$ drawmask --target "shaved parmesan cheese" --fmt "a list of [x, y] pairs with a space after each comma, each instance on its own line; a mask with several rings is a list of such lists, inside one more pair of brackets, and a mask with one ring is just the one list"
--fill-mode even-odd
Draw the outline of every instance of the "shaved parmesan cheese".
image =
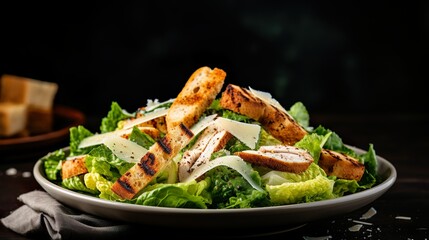
[[102, 144], [104, 139], [105, 138], [113, 134], [112, 132], [107, 132], [109, 133], [95, 134], [86, 138], [81, 141], [78, 147], [79, 148], [83, 148], [96, 145]]
[[214, 119], [216, 118], [217, 114], [213, 114], [213, 115], [206, 116], [205, 118], [201, 119], [195, 124], [191, 127], [191, 131], [194, 135], [195, 136], [202, 131], [207, 127], [212, 124], [214, 123]]
[[117, 136], [113, 135], [109, 137], [104, 139], [103, 144], [104, 144], [119, 158], [128, 162], [135, 163], [139, 161], [147, 152], [148, 150], [134, 142], [124, 138]]
[[411, 220], [411, 217], [405, 216], [396, 216], [395, 219], [406, 220]]
[[112, 136], [119, 136], [121, 135], [130, 133], [132, 130], [133, 129], [120, 129], [122, 130], [118, 130], [110, 132], [98, 134], [95, 134], [86, 138], [81, 141], [78, 147], [79, 148], [83, 148], [96, 145], [102, 144], [104, 140], [105, 139]]
[[249, 88], [250, 92], [255, 96], [265, 102], [274, 106], [288, 114], [288, 113], [278, 101], [274, 99], [270, 93], [257, 90], [253, 89], [250, 86]]
[[215, 121], [217, 125], [230, 133], [245, 144], [252, 149], [255, 149], [257, 141], [258, 141], [261, 128], [259, 125], [245, 123], [221, 117], [218, 117]]
[[141, 117], [128, 121], [124, 124], [123, 129], [126, 129], [131, 128], [136, 125], [152, 120], [159, 117], [167, 115], [168, 109], [164, 108], [162, 109], [156, 110], [152, 112], [150, 112]]
[[375, 209], [372, 207], [368, 210], [368, 211], [361, 216], [360, 219], [368, 219], [375, 215], [377, 213]]
[[239, 157], [230, 155], [232, 156], [226, 156], [214, 159], [199, 167], [192, 172], [190, 176], [183, 180], [183, 182], [189, 182], [196, 179], [208, 171], [216, 167], [221, 165], [226, 166], [232, 168], [241, 174], [249, 183], [254, 188], [259, 191], [263, 191], [263, 189], [252, 179], [250, 175], [253, 170], [248, 164]]
[[372, 223], [366, 222], [355, 220], [352, 221], [359, 224], [368, 225], [372, 225]]
[[364, 225], [360, 224], [355, 224], [357, 225], [354, 225], [348, 229], [350, 230], [348, 231], [355, 232], [359, 231], [362, 227]]
[[159, 102], [158, 99], [152, 100], [148, 99], [147, 102], [147, 104], [145, 108], [144, 107], [144, 111], [148, 112], [164, 104], [171, 103], [175, 100], [174, 98], [163, 102]]

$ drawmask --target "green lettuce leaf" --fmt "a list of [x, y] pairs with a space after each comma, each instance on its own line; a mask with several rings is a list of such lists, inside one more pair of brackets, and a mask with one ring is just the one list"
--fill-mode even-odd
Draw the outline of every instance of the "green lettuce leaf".
[[93, 149], [94, 147], [91, 146], [86, 148], [78, 148], [78, 147], [82, 140], [90, 136], [95, 135], [83, 126], [79, 126], [72, 127], [69, 129], [70, 135], [70, 151], [69, 155], [72, 156], [82, 155], [87, 153]]
[[351, 149], [345, 145], [339, 135], [332, 131], [323, 127], [324, 126], [319, 125], [313, 132], [319, 135], [326, 135], [327, 133], [331, 133], [330, 136], [325, 143], [323, 147], [326, 149], [329, 149], [334, 151], [343, 153], [353, 157], [357, 157], [356, 153]]
[[[270, 204], [266, 192], [261, 192], [253, 188], [243, 176], [233, 169], [225, 166], [219, 166], [205, 173], [206, 178], [210, 179], [212, 183], [210, 186], [209, 191], [212, 196], [212, 204], [209, 208], [244, 208], [266, 206]], [[254, 171], [251, 174], [251, 178], [260, 184], [262, 182], [258, 172]]]
[[268, 192], [271, 200], [274, 205], [279, 205], [301, 203], [310, 202], [334, 198], [333, 188], [335, 181], [332, 180], [322, 175], [318, 175], [316, 178], [309, 180], [301, 182], [286, 182], [279, 185], [266, 185], [266, 189]]
[[320, 154], [324, 145], [326, 141], [330, 138], [331, 132], [327, 132], [326, 135], [319, 135], [314, 133], [306, 134], [301, 140], [294, 144], [295, 147], [301, 148], [307, 150], [313, 158], [314, 162], [317, 163], [320, 157]]
[[280, 185], [284, 183], [289, 183], [302, 182], [313, 179], [320, 175], [325, 176], [326, 176], [326, 174], [321, 167], [314, 163], [314, 162], [303, 172], [298, 174], [296, 173], [272, 170], [263, 175], [261, 178], [264, 184], [269, 185]]
[[86, 173], [84, 176], [84, 183], [86, 187], [96, 192], [99, 192], [98, 198], [114, 201], [123, 201], [122, 199], [111, 190], [111, 188], [114, 182], [108, 180], [98, 173]]
[[133, 116], [129, 114], [124, 111], [123, 110], [118, 103], [113, 101], [111, 104], [111, 108], [106, 117], [102, 118], [102, 122], [100, 128], [101, 133], [110, 132], [115, 130], [118, 128], [118, 124], [121, 120], [132, 117]]
[[131, 133], [128, 139], [134, 142], [147, 149], [149, 149], [155, 142], [155, 141], [152, 137], [145, 133], [139, 130], [140, 129], [136, 126], [134, 126]]
[[192, 208], [207, 209], [207, 204], [211, 201], [208, 194], [205, 192], [208, 186], [207, 182], [203, 180], [197, 183], [194, 181], [189, 182], [191, 183], [159, 184], [151, 185], [145, 188], [143, 193], [138, 196], [135, 201], [135, 204], [150, 206], [166, 207], [183, 208]]
[[313, 128], [310, 125], [310, 117], [308, 112], [306, 108], [302, 102], [297, 102], [293, 104], [287, 112], [305, 129], [308, 131], [312, 131]]
[[258, 150], [260, 146], [280, 145], [282, 144], [282, 142], [274, 137], [265, 130], [266, 129], [261, 128], [259, 140], [257, 144], [256, 150], [257, 148]]
[[65, 188], [72, 190], [81, 192], [86, 193], [88, 193], [92, 195], [97, 195], [98, 193], [98, 191], [97, 190], [93, 190], [87, 187], [86, 186], [85, 184], [82, 176], [74, 176], [63, 180], [61, 183], [61, 185]]
[[134, 163], [130, 163], [122, 160], [118, 158], [114, 155], [110, 149], [103, 145], [100, 145], [92, 150], [88, 155], [85, 160], [86, 166], [89, 172], [96, 172], [102, 174], [103, 176], [115, 179], [126, 172], [130, 168], [134, 165]]
[[54, 181], [59, 180], [61, 180], [61, 176], [62, 160], [66, 158], [65, 152], [61, 149], [59, 149], [47, 155], [42, 158], [41, 159], [45, 173], [47, 177], [47, 179]]
[[206, 108], [205, 115], [217, 114], [222, 117], [241, 122], [249, 123], [253, 122], [253, 120], [246, 116], [232, 111], [227, 109], [222, 108], [222, 106], [220, 104], [220, 99], [215, 99], [207, 109]]

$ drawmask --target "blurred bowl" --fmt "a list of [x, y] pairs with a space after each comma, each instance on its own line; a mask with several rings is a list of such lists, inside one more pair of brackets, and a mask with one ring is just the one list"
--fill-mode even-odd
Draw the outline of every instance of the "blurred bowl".
[[79, 110], [69, 107], [60, 105], [56, 105], [53, 109], [54, 116], [53, 123], [53, 130], [49, 132], [40, 134], [22, 137], [8, 138], [4, 138], [0, 139], [0, 160], [1, 162], [20, 159], [32, 159], [36, 160], [42, 155], [46, 154], [46, 151], [50, 151], [62, 147], [60, 146], [68, 145], [69, 139], [69, 130], [71, 127], [85, 124], [86, 119], [84, 114]]

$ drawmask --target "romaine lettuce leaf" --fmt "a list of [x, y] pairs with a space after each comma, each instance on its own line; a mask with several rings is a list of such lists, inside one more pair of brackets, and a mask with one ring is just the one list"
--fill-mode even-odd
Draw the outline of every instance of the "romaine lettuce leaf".
[[[219, 166], [205, 173], [206, 178], [210, 178], [212, 183], [208, 191], [211, 193], [213, 202], [210, 208], [245, 208], [265, 206], [270, 204], [265, 191], [259, 191], [252, 187], [244, 177], [235, 170], [224, 166]], [[250, 176], [258, 183], [261, 183], [261, 179], [257, 171], [253, 171]]]
[[282, 143], [281, 141], [277, 139], [266, 131], [265, 129], [261, 128], [259, 140], [257, 144], [257, 148], [255, 149], [259, 149], [259, 147], [264, 146], [277, 145], [281, 145]]
[[86, 193], [92, 194], [93, 195], [97, 195], [98, 193], [98, 191], [97, 190], [93, 190], [87, 187], [86, 186], [83, 179], [80, 178], [83, 176], [79, 175], [81, 176], [76, 176], [68, 178], [62, 180], [61, 185], [65, 188], [72, 190], [81, 192]]
[[113, 101], [111, 104], [111, 108], [106, 117], [102, 118], [102, 122], [100, 128], [101, 133], [110, 132], [115, 130], [118, 128], [118, 124], [121, 120], [132, 117], [132, 115], [127, 114], [120, 106], [117, 102]]
[[89, 172], [97, 172], [101, 174], [106, 177], [114, 178], [118, 178], [119, 176], [123, 174], [130, 168], [134, 165], [134, 163], [130, 163], [122, 160], [118, 158], [114, 155], [110, 149], [103, 145], [100, 145], [92, 150], [88, 155], [85, 160], [86, 166]]
[[220, 99], [214, 99], [211, 104], [207, 109], [205, 112], [205, 115], [217, 114], [222, 117], [237, 121], [246, 123], [250, 123], [254, 121], [253, 120], [246, 116], [232, 111], [227, 109], [225, 109], [221, 106], [220, 105]]
[[131, 133], [128, 139], [134, 142], [147, 149], [149, 149], [155, 142], [155, 141], [152, 137], [145, 133], [139, 130], [140, 129], [136, 126], [134, 126]]
[[269, 185], [280, 185], [284, 183], [289, 183], [302, 182], [313, 179], [320, 175], [325, 176], [326, 176], [326, 174], [320, 166], [313, 162], [304, 172], [300, 173], [295, 173], [280, 171], [273, 170], [268, 172], [261, 177], [262, 180], [264, 184]]
[[80, 144], [82, 140], [90, 136], [95, 135], [83, 126], [79, 125], [80, 126], [75, 126], [70, 128], [69, 130], [70, 134], [70, 151], [69, 156], [73, 156], [82, 155], [88, 153], [91, 149], [92, 151], [93, 147], [81, 148], [79, 148], [79, 144]]
[[356, 153], [345, 145], [339, 135], [332, 131], [320, 125], [313, 131], [313, 132], [319, 135], [326, 135], [327, 133], [331, 133], [330, 137], [328, 138], [323, 147], [337, 152], [341, 152], [348, 155], [353, 157], [357, 157]]
[[98, 191], [99, 193], [98, 197], [102, 199], [110, 200], [115, 201], [122, 201], [122, 199], [111, 190], [111, 188], [114, 182], [108, 180], [98, 173], [86, 173], [84, 176], [84, 182], [86, 187], [94, 191]]
[[52, 181], [61, 180], [61, 176], [60, 176], [62, 165], [62, 160], [64, 160], [66, 156], [65, 157], [65, 152], [61, 149], [59, 149], [43, 157], [41, 160], [43, 163], [44, 170], [47, 177], [47, 179], [52, 180]]
[[207, 189], [208, 185], [207, 181], [203, 180], [199, 182], [192, 181], [188, 183], [164, 184], [158, 184], [147, 186], [141, 194], [136, 198], [135, 203], [136, 204], [151, 206], [165, 207], [184, 208], [194, 208], [207, 209], [207, 203], [212, 202], [205, 190]]
[[310, 202], [334, 198], [333, 189], [334, 181], [322, 175], [318, 175], [316, 178], [309, 180], [301, 182], [286, 182], [279, 185], [266, 185], [266, 190], [268, 191], [271, 201], [275, 205], [279, 205], [299, 203]]
[[368, 172], [369, 173], [374, 176], [377, 176], [377, 159], [376, 153], [374, 149], [373, 144], [369, 144], [369, 148], [366, 152], [366, 153], [359, 155], [358, 159], [359, 158], [365, 164], [365, 168]]
[[313, 158], [314, 162], [317, 163], [320, 157], [320, 154], [322, 150], [322, 148], [325, 143], [329, 138], [331, 134], [331, 132], [329, 132], [324, 135], [320, 135], [313, 133], [305, 135], [301, 140], [294, 144], [295, 147], [301, 148], [307, 150]]
[[312, 131], [313, 129], [310, 125], [310, 117], [308, 112], [306, 108], [302, 102], [297, 102], [293, 104], [287, 112], [305, 129], [308, 131]]

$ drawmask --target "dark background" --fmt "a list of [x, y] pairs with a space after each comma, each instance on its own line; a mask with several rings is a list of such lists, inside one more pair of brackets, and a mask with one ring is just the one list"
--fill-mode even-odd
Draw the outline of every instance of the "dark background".
[[72, 2], [46, 3], [0, 3], [0, 73], [9, 73], [59, 83], [59, 90], [56, 96], [56, 103], [78, 108], [88, 116], [98, 119], [106, 115], [112, 101], [116, 101], [124, 108], [131, 112], [146, 104], [147, 99], [167, 100], [176, 96], [194, 70], [202, 66], [217, 67], [227, 71], [226, 82], [271, 92], [274, 97], [287, 108], [296, 101], [302, 101], [311, 114], [322, 113], [384, 114], [428, 113], [426, 82], [429, 78], [427, 65], [429, 22], [429, 1], [346, 1], [342, 2], [310, 1], [146, 1], [110, 4], [106, 3], [94, 3], [78, 4]]

